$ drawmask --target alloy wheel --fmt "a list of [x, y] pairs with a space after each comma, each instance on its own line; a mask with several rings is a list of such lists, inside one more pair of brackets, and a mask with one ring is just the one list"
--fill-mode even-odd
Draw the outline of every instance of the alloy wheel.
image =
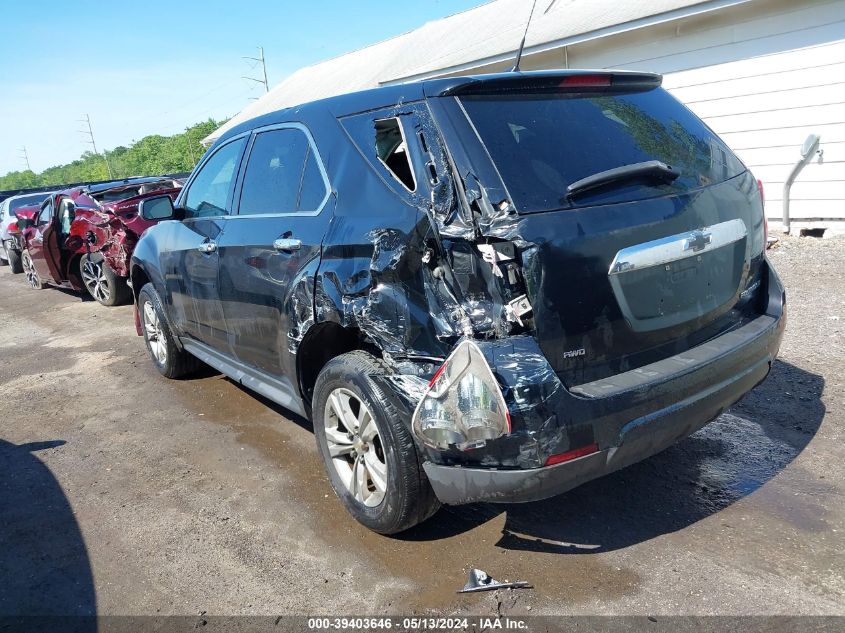
[[103, 261], [95, 262], [89, 258], [83, 263], [82, 272], [83, 281], [90, 294], [99, 302], [104, 303], [108, 301], [111, 292], [104, 268], [105, 265]]
[[387, 489], [388, 475], [384, 448], [373, 415], [361, 399], [348, 389], [338, 388], [330, 393], [326, 403], [324, 422], [329, 455], [341, 481], [355, 500], [368, 507], [378, 506], [383, 500]]
[[144, 324], [144, 331], [146, 340], [155, 359], [160, 365], [164, 365], [167, 360], [167, 346], [165, 338], [158, 315], [151, 302], [147, 301], [143, 304]]
[[22, 255], [22, 263], [27, 280], [30, 286], [35, 289], [39, 289], [41, 285], [40, 279], [29, 254], [28, 251], [24, 251]]

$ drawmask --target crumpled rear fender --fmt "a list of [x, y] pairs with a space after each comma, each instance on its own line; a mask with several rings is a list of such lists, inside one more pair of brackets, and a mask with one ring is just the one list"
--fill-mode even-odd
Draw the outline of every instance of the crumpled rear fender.
[[422, 259], [426, 248], [421, 238], [429, 220], [423, 216], [422, 222], [416, 210], [409, 208], [392, 220], [390, 228], [361, 222], [356, 243], [347, 243], [348, 235], [335, 235], [330, 229], [324, 245], [322, 263], [316, 276], [314, 289], [315, 323], [331, 321], [360, 332], [364, 340], [379, 348], [388, 362], [408, 357], [441, 357], [460, 334], [460, 317], [455, 305], [449, 306], [448, 293], [441, 288], [442, 282]]
[[128, 230], [120, 218], [111, 214], [91, 209], [87, 209], [75, 216], [65, 247], [69, 251], [76, 254], [84, 254], [90, 251], [102, 253], [107, 265], [118, 275], [124, 277], [129, 277], [129, 263], [132, 251], [137, 240], [137, 235]]

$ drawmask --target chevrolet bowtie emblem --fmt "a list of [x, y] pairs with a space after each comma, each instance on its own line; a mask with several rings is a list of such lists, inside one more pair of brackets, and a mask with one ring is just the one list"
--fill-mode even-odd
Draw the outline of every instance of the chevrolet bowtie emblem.
[[705, 249], [711, 242], [711, 234], [698, 230], [691, 232], [684, 242], [684, 250], [689, 251], [698, 252]]

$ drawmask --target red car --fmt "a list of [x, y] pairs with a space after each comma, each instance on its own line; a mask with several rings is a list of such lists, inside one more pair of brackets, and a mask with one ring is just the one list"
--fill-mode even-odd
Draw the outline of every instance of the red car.
[[28, 281], [33, 288], [42, 288], [47, 283], [62, 287], [70, 287], [79, 292], [86, 291], [101, 304], [111, 306], [131, 301], [131, 293], [126, 282], [129, 262], [136, 243], [142, 233], [155, 223], [141, 217], [138, 212], [139, 202], [147, 197], [167, 195], [174, 199], [181, 188], [181, 182], [172, 178], [134, 178], [84, 187], [71, 188], [51, 195], [41, 205], [36, 216], [19, 220], [21, 227], [22, 262]]
[[18, 274], [24, 272], [22, 262], [23, 241], [20, 226], [29, 221], [34, 221], [39, 212], [39, 204], [33, 204], [20, 207], [14, 211], [15, 221], [8, 224], [6, 231], [7, 238], [4, 242], [6, 256], [13, 274]]

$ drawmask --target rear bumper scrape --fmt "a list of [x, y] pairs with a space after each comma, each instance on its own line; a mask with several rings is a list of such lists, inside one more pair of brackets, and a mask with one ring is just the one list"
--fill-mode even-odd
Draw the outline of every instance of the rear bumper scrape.
[[[561, 464], [529, 469], [470, 468], [426, 462], [423, 467], [437, 496], [443, 503], [455, 505], [482, 501], [509, 503], [529, 502], [558, 495], [596, 478], [623, 468], [658, 453], [703, 427], [733, 404], [765, 378], [777, 353], [785, 326], [783, 289], [776, 274], [770, 268], [769, 285], [769, 308], [766, 313], [743, 327], [707, 343], [706, 356], [693, 354], [698, 362], [691, 364], [686, 360], [673, 372], [666, 372], [666, 361], [652, 372], [646, 367], [640, 369], [635, 376], [613, 377], [607, 385], [593, 384], [582, 396], [582, 403], [594, 402], [599, 409], [605, 409], [595, 425], [595, 437], [601, 437], [613, 428], [614, 441], [598, 445], [602, 450]], [[620, 408], [616, 415], [607, 415], [607, 404], [631, 402], [627, 395], [633, 392], [661, 393], [679, 383], [686, 385], [681, 399], [668, 403], [660, 396], [655, 401], [666, 405], [643, 415], [641, 407]], [[692, 393], [688, 388], [692, 383], [699, 385]]]

